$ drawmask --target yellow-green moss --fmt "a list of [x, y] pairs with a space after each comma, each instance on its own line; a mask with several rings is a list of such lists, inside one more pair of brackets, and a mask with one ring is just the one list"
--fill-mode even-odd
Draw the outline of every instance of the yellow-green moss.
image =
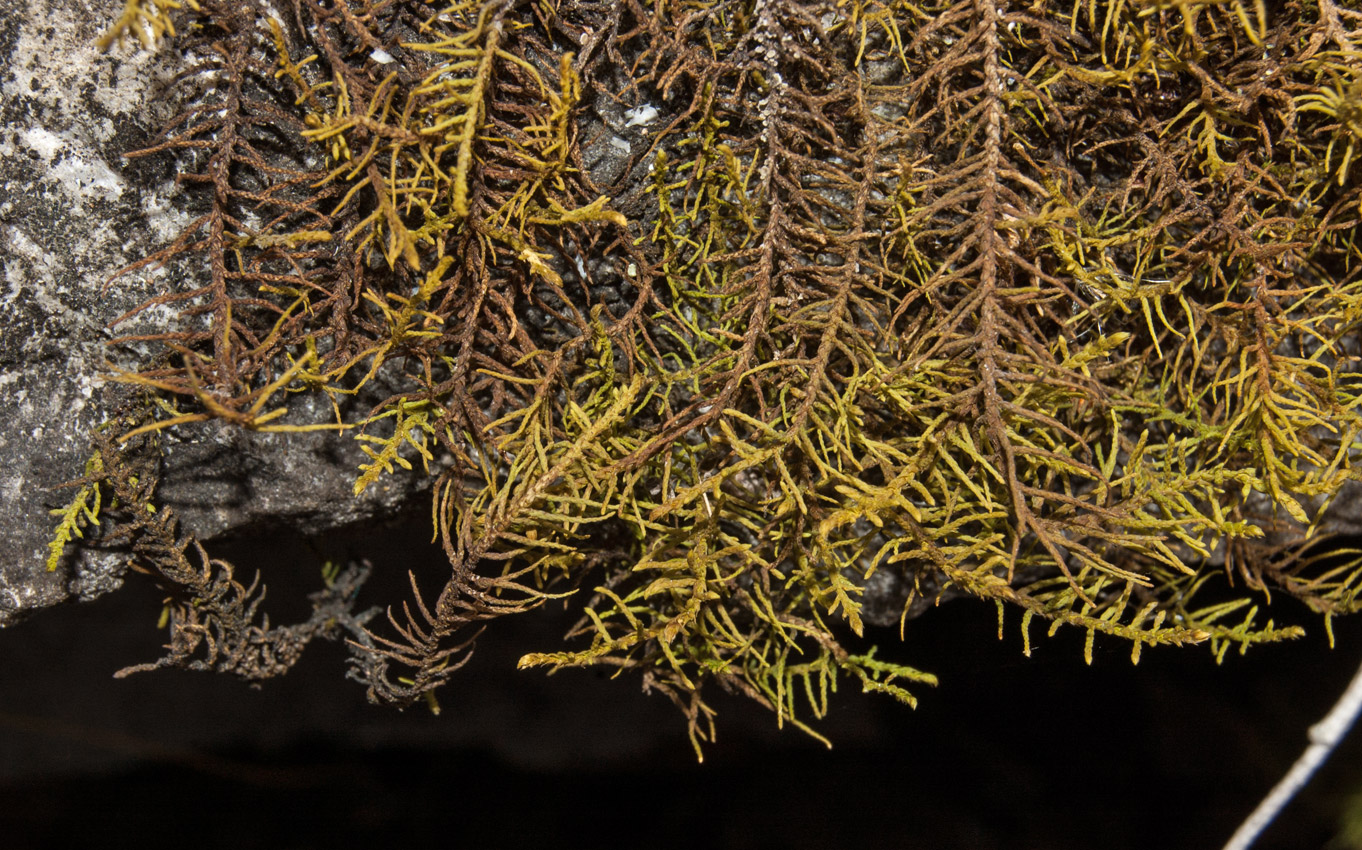
[[[405, 704], [424, 698], [456, 668], [476, 624], [581, 589], [583, 618], [565, 648], [526, 656], [521, 666], [605, 665], [636, 671], [685, 711], [697, 749], [713, 732], [703, 690], [710, 681], [747, 694], [805, 730], [841, 677], [906, 701], [931, 675], [847, 648], [863, 632], [865, 587], [877, 570], [894, 573], [913, 602], [960, 594], [1020, 612], [1023, 635], [1036, 618], [1131, 642], [1131, 647], [1207, 642], [1215, 652], [1300, 634], [1260, 618], [1268, 587], [1299, 597], [1328, 617], [1357, 609], [1358, 564], [1301, 555], [1359, 456], [1358, 93], [1358, 13], [1327, 0], [1256, 6], [1236, 0], [1039, 2], [518, 2], [281, 4], [282, 21], [251, 5], [201, 0], [178, 25], [202, 60], [182, 83], [185, 110], [147, 155], [178, 155], [197, 164], [184, 179], [210, 209], [152, 261], [202, 270], [203, 287], [152, 299], [182, 306], [188, 321], [166, 336], [164, 358], [127, 367], [167, 411], [128, 430], [125, 448], [144, 446], [161, 430], [215, 417], [249, 428], [330, 427], [355, 433], [372, 460], [358, 471], [356, 493], [419, 455], [432, 479], [434, 525], [451, 564], [435, 598], [416, 597], [352, 643], [371, 698]], [[331, 397], [334, 421], [281, 425], [283, 399], [302, 391]], [[583, 154], [605, 142], [629, 153], [618, 184], [599, 185]], [[346, 420], [342, 405], [381, 371], [398, 389], [366, 414]], [[142, 18], [168, 35], [170, 3], [131, 3], [109, 40]], [[144, 559], [192, 607], [200, 597], [166, 560]], [[1202, 605], [1202, 588], [1229, 580], [1234, 598]]]

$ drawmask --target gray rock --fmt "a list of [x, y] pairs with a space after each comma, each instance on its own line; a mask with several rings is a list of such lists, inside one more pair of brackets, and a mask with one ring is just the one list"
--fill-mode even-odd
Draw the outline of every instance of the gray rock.
[[[0, 627], [23, 614], [73, 598], [90, 599], [120, 586], [124, 562], [117, 554], [85, 551], [69, 555], [54, 573], [45, 566], [56, 521], [49, 511], [69, 502], [74, 492], [57, 486], [82, 475], [93, 428], [109, 417], [124, 388], [108, 379], [109, 322], [154, 294], [189, 284], [161, 270], [145, 270], [110, 281], [115, 272], [166, 244], [187, 220], [171, 168], [163, 158], [125, 159], [123, 153], [148, 145], [159, 125], [170, 117], [162, 90], [177, 69], [174, 51], [152, 53], [127, 44], [102, 55], [94, 43], [116, 14], [115, 4], [60, 0], [0, 0], [0, 317]], [[356, 500], [350, 493], [362, 455], [352, 437], [323, 432], [288, 437], [208, 425], [166, 438], [165, 472], [159, 494], [198, 536], [205, 539], [268, 526], [326, 529], [365, 521], [390, 512], [418, 487], [419, 476], [388, 477]], [[324, 421], [325, 412], [297, 411]]]

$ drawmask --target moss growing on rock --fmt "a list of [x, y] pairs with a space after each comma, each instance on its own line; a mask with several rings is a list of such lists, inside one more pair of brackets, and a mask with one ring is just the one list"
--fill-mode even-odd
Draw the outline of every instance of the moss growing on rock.
[[[633, 671], [683, 709], [697, 748], [713, 735], [705, 689], [713, 684], [748, 695], [808, 732], [839, 679], [907, 701], [932, 675], [847, 648], [866, 622], [900, 622], [946, 596], [969, 596], [1018, 613], [1024, 635], [1036, 620], [1141, 647], [1205, 642], [1217, 653], [1300, 634], [1261, 615], [1270, 589], [1297, 597], [1328, 618], [1357, 609], [1358, 560], [1304, 554], [1359, 458], [1359, 165], [1362, 14], [1329, 1], [1271, 3], [1236, 0], [1040, 2], [460, 2], [130, 2], [108, 39], [170, 35], [193, 63], [173, 86], [181, 112], [144, 156], [172, 157], [203, 208], [173, 243], [127, 271], [164, 264], [178, 282], [145, 303], [179, 311], [175, 326], [113, 341], [122, 376], [151, 400], [98, 438], [101, 463], [86, 480], [117, 496], [113, 532], [170, 591], [171, 662], [273, 676], [311, 635], [344, 627], [371, 699], [403, 705], [428, 698], [461, 663], [480, 624], [574, 592], [584, 614], [565, 648], [524, 657], [522, 666], [606, 666]], [[155, 502], [157, 440], [210, 419], [258, 430], [331, 429], [366, 446], [356, 493], [404, 470], [429, 477], [435, 533], [449, 558], [445, 575], [419, 575], [381, 623], [348, 613], [358, 573], [317, 598], [318, 617], [292, 630], [259, 624], [248, 592]], [[290, 412], [301, 398], [325, 399], [323, 419]]]

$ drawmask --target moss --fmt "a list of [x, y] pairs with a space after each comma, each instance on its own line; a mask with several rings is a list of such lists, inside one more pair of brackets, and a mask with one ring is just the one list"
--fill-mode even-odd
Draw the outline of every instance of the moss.
[[[121, 373], [155, 399], [100, 446], [105, 465], [86, 480], [119, 492], [118, 536], [142, 541], [138, 563], [171, 591], [172, 662], [272, 675], [258, 648], [298, 635], [254, 626], [250, 594], [154, 506], [155, 444], [161, 431], [213, 419], [256, 430], [338, 429], [362, 441], [371, 460], [357, 471], [356, 494], [419, 457], [432, 483], [434, 530], [450, 561], [445, 576], [412, 576], [413, 596], [372, 627], [324, 594], [317, 607], [350, 632], [355, 670], [375, 700], [405, 705], [427, 698], [458, 667], [481, 623], [576, 592], [583, 615], [566, 648], [525, 656], [521, 666], [605, 666], [632, 671], [683, 709], [697, 749], [714, 734], [704, 695], [713, 683], [747, 695], [808, 732], [840, 679], [909, 703], [932, 675], [857, 651], [867, 584], [879, 572], [909, 589], [900, 620], [930, 601], [965, 595], [1017, 613], [1028, 645], [1036, 621], [1130, 642], [1134, 661], [1146, 645], [1208, 644], [1216, 654], [1301, 633], [1262, 617], [1271, 589], [1300, 598], [1327, 618], [1356, 610], [1360, 571], [1354, 554], [1326, 560], [1306, 552], [1359, 455], [1358, 90], [1357, 13], [1328, 0], [1047, 3], [667, 0], [663, 2], [283, 2], [277, 17], [262, 4], [132, 2], [110, 34], [171, 35], [197, 61], [177, 83], [182, 111], [144, 156], [178, 156], [184, 183], [209, 205], [173, 244], [136, 265], [175, 264], [193, 281], [147, 302], [181, 309], [180, 327], [112, 344], [155, 342], [163, 352]], [[333, 420], [294, 422], [286, 400], [299, 392], [329, 397]], [[630, 161], [590, 170], [582, 160], [609, 132]], [[396, 390], [360, 416], [349, 402], [377, 376]]]

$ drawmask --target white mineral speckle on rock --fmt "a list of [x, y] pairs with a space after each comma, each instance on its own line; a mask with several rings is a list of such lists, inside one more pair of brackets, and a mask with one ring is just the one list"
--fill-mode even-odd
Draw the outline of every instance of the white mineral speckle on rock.
[[63, 159], [52, 167], [49, 173], [49, 177], [59, 182], [68, 193], [83, 200], [88, 200], [94, 197], [101, 197], [107, 200], [117, 200], [126, 188], [123, 180], [102, 161], [94, 157], [72, 156]]
[[23, 139], [27, 146], [39, 154], [49, 165], [65, 143], [61, 138], [41, 126], [34, 126], [24, 132]]
[[143, 208], [147, 215], [147, 222], [158, 244], [168, 244], [181, 233], [192, 217], [173, 202], [178, 195], [181, 189], [172, 181], [161, 185], [157, 190], [145, 192]]
[[645, 126], [656, 120], [659, 114], [657, 108], [650, 104], [645, 104], [626, 111], [624, 118], [628, 119], [624, 127]]

